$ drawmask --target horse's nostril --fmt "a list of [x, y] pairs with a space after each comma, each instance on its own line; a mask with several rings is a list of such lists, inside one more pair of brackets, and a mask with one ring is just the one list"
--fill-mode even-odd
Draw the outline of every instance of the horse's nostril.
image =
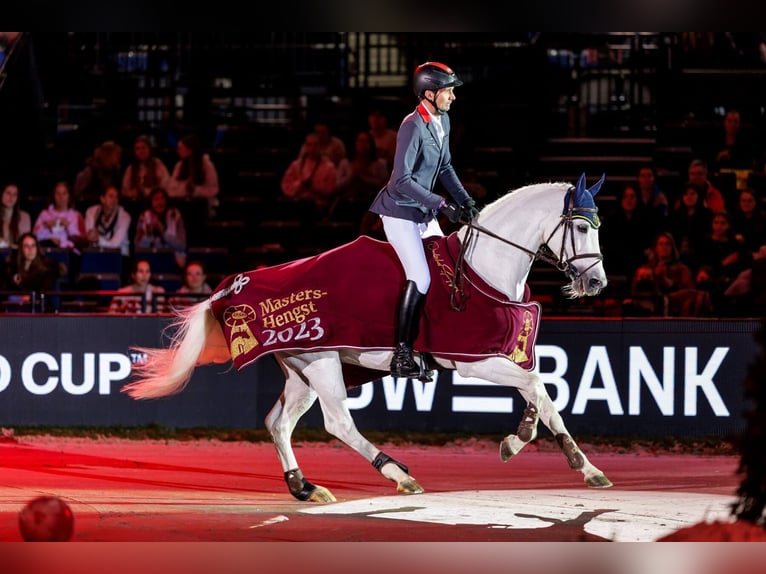
[[590, 278], [589, 283], [590, 287], [595, 288], [601, 288], [602, 286], [602, 282], [600, 279], [596, 278]]

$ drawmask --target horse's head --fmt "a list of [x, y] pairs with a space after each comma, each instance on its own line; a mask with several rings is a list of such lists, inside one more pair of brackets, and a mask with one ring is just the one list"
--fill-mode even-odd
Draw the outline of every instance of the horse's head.
[[[563, 288], [564, 294], [572, 298], [597, 295], [608, 282], [603, 268], [598, 235], [600, 224], [594, 199], [604, 181], [604, 177], [588, 190], [584, 174], [575, 186], [560, 182], [532, 184], [510, 192], [486, 206], [475, 220], [461, 229], [457, 236], [465, 247], [465, 260], [487, 282], [516, 301], [523, 299], [528, 274], [535, 260], [541, 260], [554, 266], [568, 277], [570, 283]], [[559, 201], [564, 193], [564, 208], [562, 213]]]
[[600, 221], [594, 199], [605, 179], [605, 174], [590, 188], [586, 188], [586, 178], [584, 172], [575, 186], [570, 187], [565, 194], [564, 206], [559, 225], [546, 242], [545, 247], [555, 259], [554, 264], [564, 272], [571, 282], [562, 289], [569, 298], [597, 295], [607, 284], [607, 278], [603, 266], [599, 240]]

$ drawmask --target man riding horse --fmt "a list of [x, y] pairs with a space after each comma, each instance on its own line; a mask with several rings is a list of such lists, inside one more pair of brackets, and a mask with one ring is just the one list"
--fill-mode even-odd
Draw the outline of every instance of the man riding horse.
[[[390, 368], [392, 376], [432, 381], [432, 374], [413, 359], [413, 344], [416, 338], [426, 295], [430, 286], [430, 275], [422, 241], [425, 236], [443, 235], [436, 216], [440, 209], [453, 221], [468, 221], [476, 215], [475, 203], [461, 183], [452, 165], [449, 145], [450, 121], [447, 113], [455, 98], [454, 89], [463, 83], [450, 67], [438, 62], [426, 62], [415, 69], [413, 81], [414, 91], [419, 100], [417, 108], [403, 119], [397, 134], [397, 142], [391, 177], [370, 206], [370, 211], [380, 215], [386, 237], [396, 253], [405, 271], [406, 280], [397, 315], [396, 345]], [[448, 205], [443, 197], [432, 192], [438, 179], [459, 207]]]

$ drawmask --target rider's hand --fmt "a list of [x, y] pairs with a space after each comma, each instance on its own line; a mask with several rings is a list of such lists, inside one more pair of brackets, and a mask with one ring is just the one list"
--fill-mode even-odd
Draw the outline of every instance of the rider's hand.
[[471, 198], [469, 198], [461, 204], [459, 213], [458, 220], [461, 223], [467, 224], [474, 220], [479, 214], [479, 210], [475, 206], [475, 201]]
[[450, 222], [455, 223], [459, 223], [460, 221], [461, 208], [454, 204], [445, 202], [439, 209], [440, 213], [448, 218]]

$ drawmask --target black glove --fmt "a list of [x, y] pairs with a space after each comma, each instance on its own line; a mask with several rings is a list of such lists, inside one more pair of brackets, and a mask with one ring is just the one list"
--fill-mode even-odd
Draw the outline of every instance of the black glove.
[[474, 220], [479, 214], [479, 210], [475, 206], [475, 201], [471, 198], [469, 198], [461, 204], [459, 213], [458, 220], [461, 223], [467, 224]]
[[443, 215], [448, 218], [450, 222], [455, 223], [460, 223], [461, 207], [454, 204], [449, 203], [445, 203], [442, 207], [439, 208], [439, 212]]

